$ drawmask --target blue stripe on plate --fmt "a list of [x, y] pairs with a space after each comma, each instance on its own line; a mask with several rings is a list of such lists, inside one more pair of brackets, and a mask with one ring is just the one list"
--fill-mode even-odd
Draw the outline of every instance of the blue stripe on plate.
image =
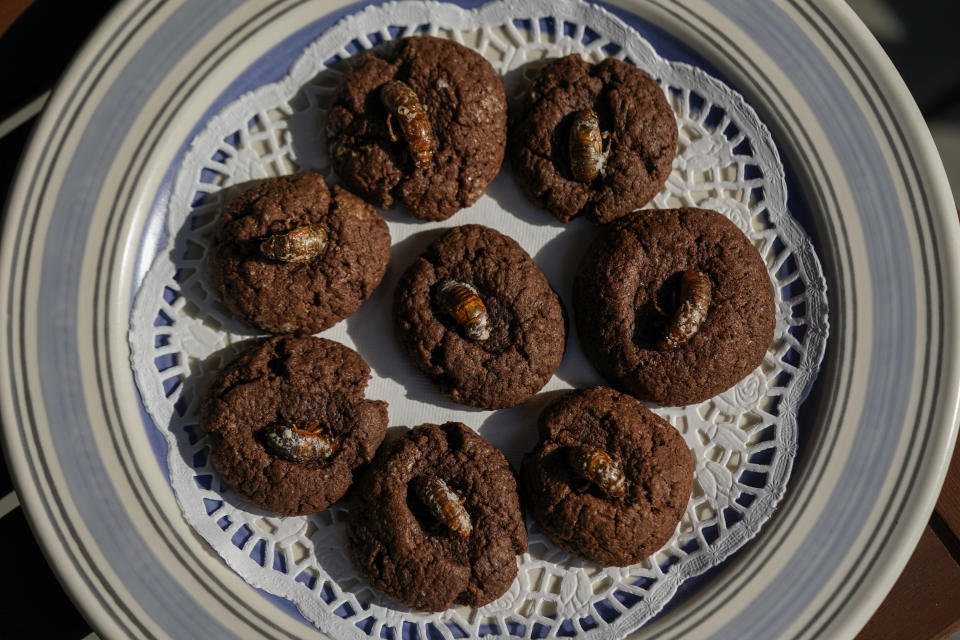
[[149, 561], [153, 552], [144, 540], [128, 535], [135, 529], [109, 481], [89, 423], [79, 378], [69, 373], [81, 371], [76, 341], [89, 339], [76, 333], [79, 304], [90, 305], [89, 292], [79, 292], [79, 271], [92, 214], [110, 164], [125, 133], [169, 68], [191, 44], [208, 33], [236, 4], [224, 2], [212, 3], [197, 2], [180, 7], [142, 46], [115, 80], [87, 124], [60, 186], [52, 222], [45, 239], [39, 298], [38, 337], [39, 370], [42, 381], [56, 381], [56, 389], [46, 389], [44, 406], [51, 429], [58, 435], [55, 441], [57, 459], [65, 476], [71, 480], [70, 494], [97, 546], [107, 555], [111, 567], [127, 590], [131, 591], [146, 614], [163, 625], [166, 631], [178, 637], [188, 637], [199, 632], [221, 638], [232, 635], [229, 628], [210, 618], [205, 609], [179, 587], [177, 581], [158, 563]]
[[[864, 240], [873, 286], [869, 296], [856, 292], [840, 292], [840, 296], [868, 297], [874, 332], [869, 350], [872, 359], [885, 365], [869, 367], [868, 389], [883, 389], [885, 393], [868, 395], [857, 425], [857, 441], [820, 519], [774, 583], [713, 637], [755, 636], [760, 628], [766, 638], [783, 632], [820, 591], [840, 561], [855, 550], [852, 545], [860, 531], [848, 523], [862, 521], [875, 506], [901, 433], [895, 428], [904, 422], [912, 387], [899, 383], [912, 378], [914, 369], [913, 339], [917, 331], [915, 275], [894, 181], [866, 117], [843, 82], [811, 40], [797, 29], [783, 28], [791, 19], [771, 3], [758, 1], [728, 17], [768, 52], [789, 51], [789, 76], [817, 113], [830, 115], [820, 120], [851, 185], [870, 187], [855, 189], [852, 194], [859, 210], [875, 216], [875, 220], [864, 220]], [[709, 0], [720, 9], [720, 0]]]

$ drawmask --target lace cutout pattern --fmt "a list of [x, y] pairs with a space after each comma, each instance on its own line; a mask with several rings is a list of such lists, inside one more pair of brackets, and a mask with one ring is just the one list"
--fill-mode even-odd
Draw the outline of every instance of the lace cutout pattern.
[[[186, 520], [248, 583], [291, 600], [308, 620], [336, 638], [454, 638], [482, 636], [612, 638], [643, 623], [661, 609], [683, 580], [716, 565], [757, 533], [783, 495], [797, 447], [797, 411], [814, 378], [823, 355], [828, 331], [825, 281], [812, 244], [788, 212], [783, 166], [767, 129], [737, 92], [695, 67], [662, 59], [636, 31], [602, 8], [580, 2], [526, 0], [522, 3], [492, 3], [472, 12], [450, 5], [413, 1], [371, 7], [341, 21], [308, 46], [281, 81], [244, 95], [206, 123], [180, 164], [166, 212], [169, 246], [160, 252], [138, 291], [131, 319], [131, 363], [145, 407], [167, 441], [170, 480]], [[345, 549], [343, 503], [310, 517], [277, 518], [250, 506], [225, 489], [208, 461], [208, 445], [196, 426], [199, 398], [210, 376], [237, 351], [237, 342], [253, 335], [221, 305], [208, 277], [206, 252], [214, 220], [230, 196], [245, 182], [309, 168], [331, 177], [322, 133], [325, 107], [349, 57], [359, 52], [416, 32], [451, 38], [485, 55], [504, 78], [512, 100], [541, 60], [577, 52], [593, 62], [612, 55], [644, 68], [659, 81], [676, 114], [680, 133], [678, 155], [668, 182], [651, 207], [699, 206], [716, 209], [734, 221], [752, 240], [767, 263], [778, 303], [776, 337], [761, 366], [732, 389], [700, 405], [656, 410], [683, 433], [697, 460], [694, 492], [673, 538], [653, 557], [629, 568], [601, 567], [580, 561], [555, 548], [530, 522], [530, 548], [520, 557], [518, 578], [500, 599], [480, 609], [457, 607], [434, 615], [411, 611], [375, 593], [354, 571]], [[543, 402], [497, 414], [464, 410], [444, 402], [404, 364], [390, 334], [390, 293], [399, 273], [425, 245], [422, 231], [481, 221], [514, 237], [531, 253], [561, 293], [572, 278], [568, 261], [554, 256], [573, 247], [583, 251], [586, 222], [559, 228], [525, 202], [504, 169], [480, 202], [447, 223], [414, 223], [402, 213], [386, 212], [394, 244], [387, 280], [356, 316], [323, 334], [358, 349], [375, 370], [367, 396], [390, 401], [391, 425], [460, 419], [503, 448], [515, 466], [536, 435], [500, 439], [502, 423], [524, 420], [530, 433]], [[572, 338], [564, 364], [546, 391], [598, 383]]]

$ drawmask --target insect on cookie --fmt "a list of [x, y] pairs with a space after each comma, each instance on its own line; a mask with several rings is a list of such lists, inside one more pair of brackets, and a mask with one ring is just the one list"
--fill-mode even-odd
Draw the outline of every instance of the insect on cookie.
[[398, 202], [403, 202], [414, 217], [426, 220], [443, 220], [476, 201], [499, 171], [506, 147], [507, 108], [504, 86], [493, 66], [477, 53], [453, 41], [427, 36], [400, 39], [390, 50], [365, 52], [352, 61], [337, 89], [326, 122], [327, 147], [332, 166], [347, 187], [378, 207], [391, 208]]
[[677, 147], [678, 129], [675, 117], [659, 85], [645, 72], [626, 62], [609, 58], [597, 64], [587, 63], [577, 53], [546, 63], [532, 83], [511, 134], [511, 166], [518, 184], [531, 199], [563, 223], [582, 214], [599, 223], [607, 223], [645, 205], [661, 190], [671, 170]]
[[415, 366], [439, 387], [441, 392], [460, 404], [489, 409], [511, 407], [528, 399], [546, 384], [562, 360], [566, 337], [566, 325], [561, 301], [531, 257], [513, 239], [482, 225], [467, 225], [451, 229], [424, 252], [403, 274], [395, 292], [393, 312], [396, 338]]
[[587, 251], [574, 282], [574, 305], [581, 344], [596, 368], [610, 383], [640, 399], [675, 406], [699, 403], [728, 389], [760, 365], [774, 335], [776, 311], [772, 284], [764, 261], [752, 243], [735, 224], [716, 211], [689, 208], [669, 210], [650, 210], [633, 213], [604, 229]]
[[342, 497], [352, 483], [355, 468], [371, 461], [387, 430], [387, 403], [364, 399], [364, 390], [370, 378], [370, 369], [356, 352], [334, 341], [312, 337], [281, 336], [253, 342], [215, 375], [207, 390], [200, 410], [200, 427], [211, 435], [211, 462], [225, 484], [250, 503], [281, 515], [301, 515], [320, 511]]
[[229, 203], [216, 223], [209, 258], [213, 281], [222, 300], [229, 310], [253, 326], [275, 333], [317, 333], [353, 314], [382, 280], [390, 254], [390, 236], [386, 223], [370, 205], [338, 186], [329, 189], [320, 174], [306, 172], [264, 180]]
[[479, 607], [498, 598], [508, 589], [517, 573], [516, 556], [527, 549], [527, 536], [514, 474], [502, 453], [462, 423], [447, 423], [440, 426], [427, 424], [414, 428], [382, 452], [360, 481], [348, 529], [349, 548], [357, 570], [379, 591], [414, 609], [441, 612], [456, 603]]
[[569, 393], [546, 408], [539, 419], [539, 441], [535, 449], [524, 457], [521, 473], [521, 487], [529, 510], [543, 532], [560, 547], [570, 553], [602, 565], [625, 566], [639, 562], [658, 550], [670, 539], [686, 508], [692, 489], [694, 466], [693, 457], [683, 438], [671, 425], [648, 410], [637, 399], [603, 387]]

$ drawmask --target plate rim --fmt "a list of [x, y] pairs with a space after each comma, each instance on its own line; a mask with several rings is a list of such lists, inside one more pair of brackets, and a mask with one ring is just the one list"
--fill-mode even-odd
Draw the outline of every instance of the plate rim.
[[[934, 207], [941, 212], [937, 218], [947, 250], [943, 257], [947, 274], [959, 274], [960, 237], [957, 217], [945, 215], [955, 205], [936, 149], [916, 106], [899, 76], [873, 36], [846, 5], [834, 1], [819, 3], [843, 24], [853, 41], [880, 71], [879, 79], [892, 89], [891, 97], [900, 111], [915, 114], [906, 120], [910, 140], [921, 143], [914, 150], [927, 171], [925, 177], [934, 183], [929, 189], [939, 205]], [[37, 166], [41, 140], [52, 136], [58, 124], [55, 114], [65, 105], [71, 89], [77, 86], [97, 48], [106, 44], [107, 36], [115, 26], [142, 6], [160, 3], [126, 0], [113, 9], [81, 49], [60, 81], [32, 134], [18, 169], [8, 198], [0, 254], [0, 294], [8, 297], [14, 268], [10, 258], [15, 240], [14, 227], [26, 198], [25, 193], [27, 179]], [[85, 590], [81, 576], [64, 560], [67, 551], [57, 547], [49, 532], [54, 523], [37, 506], [39, 496], [29, 477], [29, 454], [15, 437], [14, 430], [18, 424], [12, 407], [15, 401], [10, 392], [13, 387], [6, 368], [0, 368], [0, 389], [3, 393], [2, 414], [4, 426], [4, 444], [9, 467], [32, 529], [59, 578], [67, 587], [67, 591], [98, 630], [111, 628], [111, 618]], [[954, 391], [953, 397], [941, 405], [938, 413], [948, 426], [935, 432], [942, 447], [934, 469], [925, 473], [920, 504], [912, 510], [917, 513], [932, 511], [948, 467], [957, 433], [957, 416], [960, 409], [960, 369], [956, 346], [948, 355], [947, 377]], [[859, 618], [863, 623], [880, 603], [906, 563], [924, 528], [926, 518], [920, 524], [897, 528], [899, 537], [905, 544], [897, 547], [899, 553], [883, 568], [876, 584], [866, 594], [856, 616], [848, 618], [845, 629], [849, 630]], [[0, 342], [0, 361], [6, 361], [13, 347], [5, 339]], [[955, 278], [949, 285], [952, 301], [960, 300], [960, 285]], [[5, 336], [10, 326], [6, 314], [0, 321]], [[947, 308], [947, 327], [956, 325]]]

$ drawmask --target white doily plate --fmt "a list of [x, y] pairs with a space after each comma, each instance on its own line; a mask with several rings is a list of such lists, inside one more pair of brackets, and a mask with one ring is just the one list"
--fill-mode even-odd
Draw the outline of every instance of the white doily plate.
[[[144, 405], [166, 439], [171, 482], [188, 523], [249, 583], [292, 600], [307, 619], [337, 638], [376, 638], [410, 629], [420, 638], [569, 636], [613, 639], [617, 626], [638, 627], [659, 611], [685, 580], [719, 564], [758, 532], [783, 495], [797, 448], [797, 413], [819, 368], [828, 333], [826, 286], [812, 243], [788, 213], [785, 172], [769, 132], [739, 94], [695, 66], [665, 59], [638, 33], [602, 8], [581, 2], [489, 3], [472, 12], [450, 5], [409, 0], [368, 8], [340, 21], [307, 47], [281, 80], [250, 91], [209, 118], [179, 165], [164, 215], [168, 240], [148, 271], [135, 299], [130, 332], [132, 364]], [[239, 184], [298, 169], [318, 170], [332, 180], [321, 128], [331, 96], [349, 56], [414, 32], [445, 36], [472, 47], [490, 60], [516, 99], [542, 60], [577, 53], [594, 62], [610, 54], [642, 67], [658, 80], [674, 109], [680, 131], [679, 154], [668, 182], [651, 206], [704, 206], [723, 212], [749, 236], [768, 265], [777, 304], [776, 336], [761, 366], [729, 391], [696, 406], [657, 410], [683, 432], [697, 462], [694, 493], [672, 541], [646, 562], [627, 568], [597, 568], [561, 553], [531, 525], [530, 550], [520, 558], [519, 575], [504, 597], [478, 610], [460, 608], [437, 614], [414, 613], [373, 592], [351, 566], [344, 544], [345, 500], [315, 517], [273, 518], [233, 497], [208, 462], [208, 444], [196, 431], [200, 397], [211, 376], [251, 333], [225, 311], [210, 283], [206, 249], [216, 217]], [[479, 412], [451, 406], [402, 359], [389, 323], [391, 295], [399, 274], [442, 228], [473, 222], [489, 225], [515, 238], [534, 257], [570, 309], [573, 272], [593, 235], [589, 222], [560, 225], [530, 205], [513, 182], [507, 165], [477, 204], [442, 223], [424, 224], [397, 210], [388, 214], [394, 249], [386, 281], [356, 315], [323, 334], [355, 348], [370, 361], [374, 374], [367, 395], [390, 402], [390, 424], [411, 426], [425, 422], [463, 421], [505, 451], [516, 469], [535, 438], [536, 413], [557, 390], [602, 383], [587, 363], [574, 336], [560, 370], [536, 400], [511, 411]]]
[[[51, 560], [104, 636], [289, 637], [317, 634], [309, 619], [338, 637], [446, 638], [473, 635], [536, 637], [622, 637], [661, 607], [683, 579], [713, 566], [759, 531], [733, 562], [693, 580], [684, 597], [638, 632], [650, 637], [777, 637], [850, 635], [865, 619], [906, 559], [936, 495], [953, 439], [957, 401], [956, 222], [945, 181], [914, 108], [845, 9], [785, 0], [737, 3], [653, 0], [607, 11], [579, 3], [503, 4], [469, 13], [451, 4], [363, 9], [310, 0], [264, 3], [130, 0], [106, 22], [55, 94], [17, 182], [3, 239], [2, 402], [6, 441], [23, 499]], [[768, 261], [779, 294], [778, 339], [765, 364], [734, 390], [696, 408], [662, 411], [683, 433], [698, 457], [697, 488], [673, 541], [645, 565], [615, 571], [572, 562], [535, 532], [513, 589], [488, 607], [421, 617], [375, 595], [354, 576], [342, 553], [342, 507], [308, 519], [278, 519], [253, 512], [220, 487], [190, 426], [202, 382], [247, 331], [220, 310], [204, 281], [203, 244], [223, 191], [235, 182], [305, 166], [324, 170], [323, 146], [310, 139], [341, 57], [401, 34], [399, 26], [456, 38], [484, 50], [516, 90], [521, 62], [572, 51], [629, 57], [662, 80], [684, 133], [675, 173], [655, 204], [698, 203], [716, 207], [739, 223]], [[369, 395], [391, 401], [391, 425], [460, 418], [504, 450], [514, 462], [533, 444], [533, 422], [551, 390], [600, 383], [572, 340], [564, 363], [542, 398], [508, 412], [465, 412], [443, 400], [415, 374], [389, 340], [389, 297], [400, 271], [442, 227], [475, 221], [503, 229], [527, 248], [569, 305], [569, 282], [594, 227], [582, 221], [562, 228], [521, 200], [505, 170], [479, 204], [441, 225], [411, 224], [402, 211], [387, 212], [395, 247], [386, 281], [359, 313], [326, 334], [356, 347], [375, 369]], [[830, 347], [812, 396], [796, 411], [824, 344], [824, 288], [797, 217], [824, 258], [830, 297]], [[787, 191], [768, 134], [745, 105], [756, 107], [793, 169]], [[746, 100], [708, 78], [723, 74]]]

